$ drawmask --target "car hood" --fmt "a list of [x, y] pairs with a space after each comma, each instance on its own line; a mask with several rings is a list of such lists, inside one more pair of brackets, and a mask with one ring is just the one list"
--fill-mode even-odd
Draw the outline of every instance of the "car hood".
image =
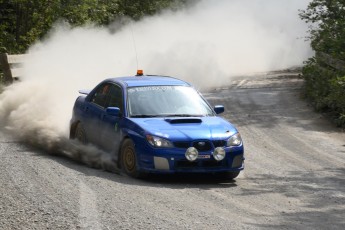
[[236, 128], [231, 124], [225, 120], [219, 117], [199, 117], [191, 118], [131, 118], [130, 120], [135, 123], [139, 126], [147, 133], [165, 138], [176, 141], [177, 140], [224, 140], [228, 138], [237, 132]]

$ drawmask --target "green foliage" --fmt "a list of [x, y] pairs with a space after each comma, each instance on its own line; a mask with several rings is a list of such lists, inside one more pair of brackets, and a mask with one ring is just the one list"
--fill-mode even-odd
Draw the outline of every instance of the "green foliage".
[[60, 20], [68, 22], [72, 26], [78, 26], [86, 24], [92, 24], [104, 26], [108, 25], [118, 18], [127, 17], [138, 20], [147, 15], [152, 15], [164, 9], [176, 9], [186, 4], [188, 0], [52, 0], [0, 0], [0, 54], [5, 52], [13, 54], [25, 52], [31, 44], [45, 36], [54, 24], [56, 22]]
[[311, 27], [310, 34], [311, 44], [314, 50], [324, 52], [332, 55], [333, 57], [338, 58], [345, 60], [345, 39], [344, 41], [345, 33], [345, 0], [314, 0], [308, 6], [307, 10], [301, 12], [300, 17], [307, 22], [313, 23], [314, 27]]
[[326, 96], [327, 103], [329, 107], [336, 116], [335, 119], [337, 125], [341, 126], [345, 126], [345, 74], [343, 75], [335, 78], [330, 81], [330, 88], [332, 89], [327, 97]]
[[1, 86], [2, 86], [4, 82], [3, 77], [3, 73], [0, 69], [0, 94], [2, 91], [1, 90]]
[[345, 58], [345, 0], [313, 0], [308, 6], [308, 8], [300, 13], [300, 17], [307, 22], [313, 24], [310, 28], [310, 37], [311, 45], [316, 54], [321, 53], [327, 54], [327, 58], [321, 55], [311, 58], [306, 64], [303, 69], [303, 74], [305, 81], [305, 94], [312, 102], [317, 110], [330, 112], [335, 118], [336, 123], [340, 126], [345, 126], [345, 74], [344, 69], [340, 69], [331, 63], [337, 62], [343, 65]]

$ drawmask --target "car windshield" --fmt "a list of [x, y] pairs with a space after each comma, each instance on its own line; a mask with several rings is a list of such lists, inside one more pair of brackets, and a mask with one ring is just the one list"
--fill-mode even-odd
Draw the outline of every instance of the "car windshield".
[[182, 117], [195, 116], [209, 116], [213, 115], [213, 111], [198, 93], [198, 92], [191, 87], [183, 86], [146, 86], [142, 87], [134, 87], [128, 88], [128, 111], [130, 117], [157, 117], [178, 116]]

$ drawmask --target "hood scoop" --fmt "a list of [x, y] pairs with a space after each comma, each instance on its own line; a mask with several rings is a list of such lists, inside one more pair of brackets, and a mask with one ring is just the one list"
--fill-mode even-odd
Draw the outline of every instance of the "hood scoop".
[[168, 118], [166, 119], [165, 120], [165, 121], [171, 124], [181, 124], [196, 123], [202, 123], [202, 120], [198, 118], [178, 118], [172, 119]]

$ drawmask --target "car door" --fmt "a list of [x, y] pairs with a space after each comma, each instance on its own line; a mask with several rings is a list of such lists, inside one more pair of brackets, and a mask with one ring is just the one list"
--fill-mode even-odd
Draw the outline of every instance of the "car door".
[[[101, 147], [108, 151], [111, 152], [118, 150], [121, 139], [121, 123], [124, 111], [124, 107], [123, 92], [122, 88], [116, 84], [110, 84], [108, 92], [107, 90], [105, 109], [101, 117], [100, 123], [101, 131], [100, 136], [101, 134]], [[120, 114], [117, 116], [110, 115], [105, 112], [107, 107], [116, 107], [120, 109]]]
[[104, 83], [96, 88], [96, 89], [91, 96], [84, 109], [85, 118], [84, 127], [86, 131], [88, 140], [91, 143], [95, 144], [99, 146], [102, 144], [102, 140], [100, 134], [102, 132], [101, 121], [105, 113], [105, 111], [107, 100], [107, 94], [109, 90], [110, 86], [110, 83]]

